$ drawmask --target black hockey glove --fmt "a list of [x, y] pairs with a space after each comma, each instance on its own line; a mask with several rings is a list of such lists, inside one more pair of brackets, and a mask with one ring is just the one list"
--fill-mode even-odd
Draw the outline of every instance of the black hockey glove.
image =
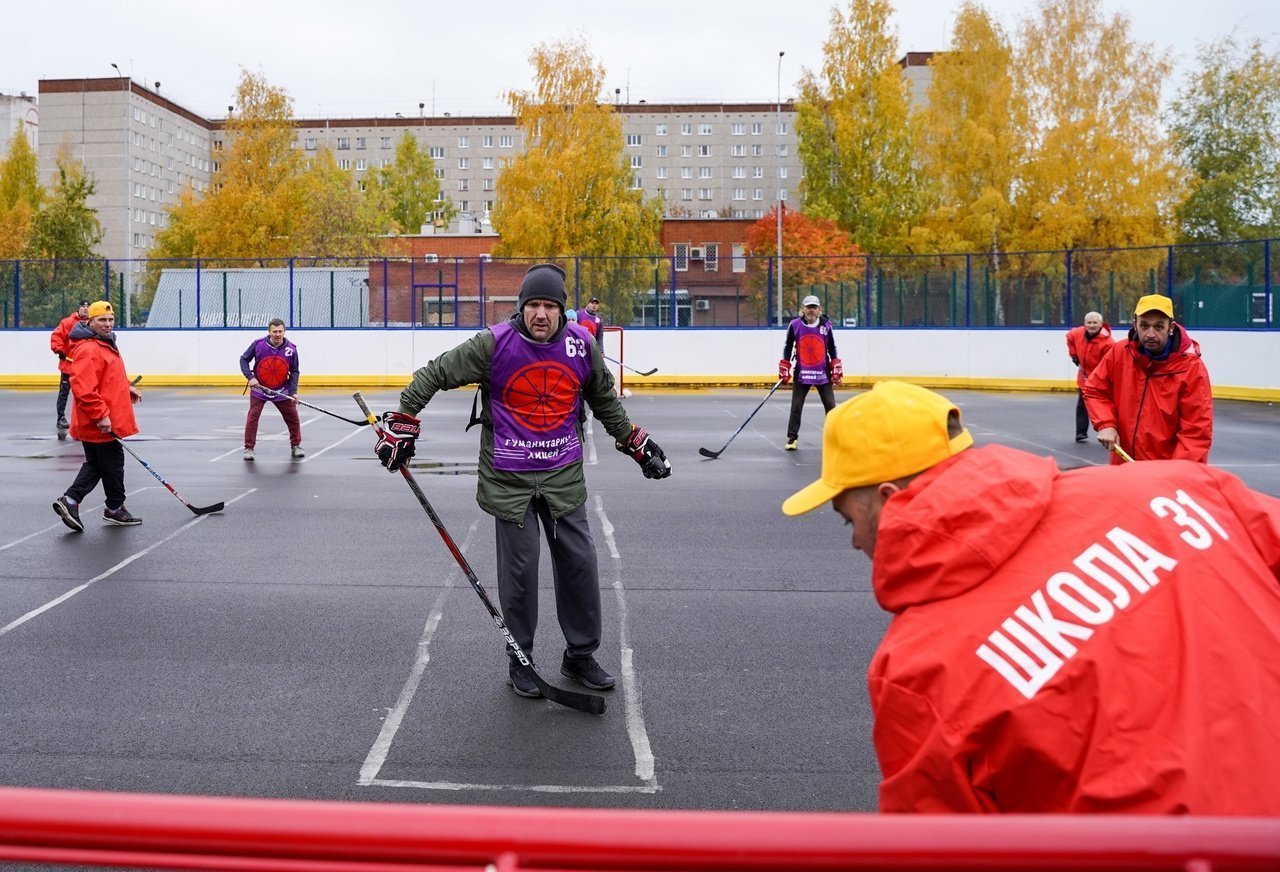
[[647, 431], [633, 424], [630, 433], [623, 442], [614, 442], [618, 450], [631, 456], [640, 465], [645, 478], [660, 479], [668, 477], [671, 473], [671, 466], [660, 446], [649, 437]]
[[413, 457], [415, 452], [415, 443], [421, 431], [420, 420], [413, 416], [398, 412], [386, 412], [381, 417], [380, 422], [379, 439], [375, 446], [375, 452], [383, 466], [390, 471], [397, 471]]

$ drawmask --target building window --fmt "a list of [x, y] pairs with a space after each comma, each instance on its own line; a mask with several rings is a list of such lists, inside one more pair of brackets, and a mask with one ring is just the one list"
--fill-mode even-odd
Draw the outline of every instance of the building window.
[[364, 193], [367, 189], [366, 182], [363, 180], [357, 181], [358, 190]]
[[630, 158], [630, 166], [634, 169], [642, 167], [642, 156], [638, 155], [632, 155]]
[[732, 169], [732, 178], [739, 179], [746, 178], [746, 168], [742, 166], [734, 166]]
[[639, 175], [633, 175], [631, 179], [630, 188], [634, 190], [642, 189], [642, 181]]
[[746, 273], [745, 243], [731, 243], [731, 271], [735, 273]]
[[356, 167], [357, 171], [365, 171], [367, 168], [367, 163], [366, 159], [361, 158], [356, 161]]
[[363, 150], [367, 148], [367, 137], [356, 137], [356, 150]]
[[307, 150], [316, 150], [317, 146], [317, 139], [313, 137], [309, 137], [304, 140], [304, 148]]
[[673, 249], [674, 269], [678, 272], [683, 272], [688, 271], [689, 261], [689, 249], [690, 247], [688, 243], [673, 243]]
[[777, 156], [782, 157], [786, 157], [788, 154], [788, 144], [778, 144], [776, 147], [776, 152]]
[[642, 146], [642, 139], [640, 134], [626, 134], [625, 141], [626, 146]]
[[711, 135], [713, 131], [713, 126], [709, 123], [703, 123], [699, 125], [699, 135]]
[[730, 157], [746, 157], [746, 148], [745, 144], [735, 144], [730, 146]]
[[668, 125], [664, 123], [662, 124], [657, 124], [655, 128], [655, 135], [662, 136], [668, 135]]
[[469, 179], [459, 179], [458, 181], [457, 190], [462, 191], [469, 191]]
[[681, 147], [680, 156], [683, 158], [692, 157], [693, 153], [693, 147], [690, 145], [682, 145]]
[[689, 201], [693, 199], [693, 188], [681, 188], [681, 200]]
[[460, 135], [458, 138], [458, 148], [469, 148], [469, 135]]
[[513, 135], [500, 135], [498, 138], [499, 148], [511, 148], [513, 145]]
[[392, 160], [388, 158], [382, 158], [379, 164], [380, 168], [386, 168], [392, 165]]
[[700, 188], [698, 191], [698, 200], [711, 200], [713, 196], [713, 190], [710, 188]]
[[776, 133], [779, 135], [786, 135], [788, 132], [788, 126], [786, 122], [778, 122], [776, 125]]
[[470, 162], [468, 157], [460, 157], [458, 160], [458, 169], [470, 169]]
[[699, 145], [697, 148], [697, 153], [699, 157], [710, 157], [712, 154], [712, 146], [708, 145]]
[[718, 272], [718, 243], [710, 242], [712, 243], [704, 243], [704, 270], [708, 272]]
[[752, 200], [763, 200], [764, 196], [764, 188], [755, 188], [753, 192]]
[[435, 178], [438, 180], [442, 180], [445, 179], [445, 170], [441, 168], [436, 168], [434, 171]]
[[494, 169], [495, 165], [495, 159], [492, 157], [484, 157], [482, 160], [482, 168], [486, 170], [490, 170]]
[[713, 168], [709, 166], [704, 166], [699, 168], [698, 177], [704, 179], [708, 179], [713, 178]]
[[752, 149], [751, 153], [753, 157], [762, 157], [764, 154], [764, 150], [763, 145], [757, 144], [752, 145]]
[[784, 179], [788, 177], [788, 167], [782, 166], [778, 168], [778, 179]]
[[761, 166], [756, 166], [752, 168], [752, 178], [759, 179], [764, 179], [764, 168]]
[[786, 201], [788, 198], [788, 193], [786, 189], [779, 189], [779, 201]]
[[746, 200], [746, 188], [734, 188], [732, 192], [732, 200]]
[[487, 148], [492, 148], [494, 144], [494, 137], [491, 135], [486, 135], [482, 137], [482, 147]]
[[656, 157], [668, 157], [668, 150], [666, 145], [660, 145], [656, 147]]
[[692, 135], [692, 123], [682, 123], [680, 126], [680, 131], [681, 135]]
[[350, 138], [346, 137], [340, 137], [337, 141], [337, 150], [350, 150]]
[[338, 165], [339, 169], [344, 170], [350, 170], [351, 166], [351, 162], [350, 159], [344, 159], [338, 159]]
[[483, 190], [488, 191], [494, 191], [494, 179], [490, 178], [484, 178], [482, 184]]
[[381, 148], [388, 149], [392, 147], [392, 137], [388, 136], [383, 136], [380, 140], [381, 144]]
[[763, 122], [753, 122], [751, 125], [751, 135], [761, 135], [763, 132]]
[[445, 156], [445, 148], [441, 146], [430, 146], [428, 150], [429, 156], [434, 159], [443, 159]]
[[741, 122], [734, 122], [731, 126], [731, 134], [735, 136], [745, 135], [745, 123]]
[[668, 179], [668, 168], [664, 166], [661, 166], [656, 168], [656, 177], [659, 179]]
[[693, 172], [692, 167], [680, 167], [680, 177], [683, 179], [689, 179], [693, 178]]

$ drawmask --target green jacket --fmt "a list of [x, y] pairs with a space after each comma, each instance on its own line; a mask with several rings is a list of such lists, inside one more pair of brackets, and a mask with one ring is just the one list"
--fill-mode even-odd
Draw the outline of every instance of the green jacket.
[[[476, 502], [484, 511], [500, 519], [518, 523], [523, 521], [530, 501], [535, 495], [545, 498], [554, 518], [564, 517], [584, 504], [587, 496], [585, 477], [581, 460], [547, 472], [512, 472], [495, 470], [493, 466], [493, 431], [490, 410], [490, 372], [495, 343], [494, 333], [486, 328], [462, 344], [442, 354], [415, 372], [411, 382], [400, 395], [400, 412], [416, 415], [428, 404], [436, 392], [479, 383], [481, 394], [483, 423]], [[625, 410], [615, 395], [613, 378], [597, 345], [590, 342], [591, 373], [582, 391], [582, 398], [610, 435], [620, 442], [631, 432], [631, 424]], [[518, 312], [511, 320], [512, 325], [527, 338], [528, 333]], [[578, 437], [585, 443], [582, 430], [585, 413], [580, 404], [577, 422]], [[564, 329], [563, 324], [549, 342], [560, 342]]]

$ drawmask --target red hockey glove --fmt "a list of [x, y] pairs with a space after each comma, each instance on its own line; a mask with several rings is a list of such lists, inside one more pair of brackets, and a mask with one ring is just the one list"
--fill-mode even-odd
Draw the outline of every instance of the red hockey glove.
[[383, 466], [390, 471], [397, 471], [415, 455], [415, 443], [421, 431], [420, 420], [413, 416], [398, 412], [386, 412], [381, 417], [378, 441], [375, 446], [375, 452]]
[[831, 359], [831, 376], [832, 380], [835, 385], [842, 385], [844, 374], [842, 361], [838, 358]]
[[660, 479], [668, 477], [671, 473], [671, 466], [660, 446], [649, 437], [647, 431], [633, 424], [632, 429], [624, 442], [616, 442], [615, 446], [620, 451], [628, 454], [640, 465], [645, 478]]
[[787, 360], [784, 359], [779, 361], [778, 370], [778, 376], [780, 381], [784, 384], [789, 383], [791, 378], [791, 363]]

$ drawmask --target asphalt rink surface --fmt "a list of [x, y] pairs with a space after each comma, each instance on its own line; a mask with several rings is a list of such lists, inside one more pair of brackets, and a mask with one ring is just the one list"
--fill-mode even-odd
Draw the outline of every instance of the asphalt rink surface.
[[[822, 409], [815, 393], [808, 398], [798, 452], [783, 451], [789, 394], [779, 390], [715, 461], [700, 457], [698, 447], [720, 449], [765, 396], [764, 388], [637, 392], [624, 405], [667, 451], [674, 473], [663, 481], [648, 481], [594, 421], [587, 439], [588, 512], [598, 551], [606, 627], [598, 660], [619, 679], [602, 717], [515, 696], [507, 685], [503, 638], [404, 481], [377, 465], [370, 431], [300, 406], [307, 457], [291, 461], [280, 415], [264, 409], [254, 464], [240, 459], [246, 399], [230, 389], [147, 388], [132, 449], [197, 507], [225, 500], [225, 511], [198, 518], [126, 454], [127, 507], [145, 523], [130, 529], [102, 525], [100, 488], [83, 504], [84, 533], [68, 531], [50, 509], [83, 460], [79, 443], [54, 438], [54, 390], [0, 391], [0, 782], [6, 785], [189, 794], [528, 806], [874, 811], [878, 779], [865, 686], [865, 670], [888, 621], [869, 590], [869, 561], [851, 549], [847, 528], [829, 508], [793, 520], [780, 514], [781, 501], [819, 475]], [[478, 431], [465, 433], [473, 391], [440, 393], [427, 409], [413, 473], [496, 604], [493, 521], [474, 503]], [[1074, 394], [945, 391], [961, 408], [979, 444], [998, 442], [1056, 458], [1063, 468], [1107, 461], [1097, 443], [1074, 443]], [[1217, 402], [1213, 460], [1263, 492], [1280, 495], [1279, 412], [1272, 403]], [[544, 548], [540, 623], [533, 655], [543, 678], [582, 691], [558, 673], [562, 647]], [[306, 390], [301, 398], [347, 417], [360, 418], [349, 390]], [[394, 408], [398, 392], [382, 389], [365, 394], [375, 411]]]

